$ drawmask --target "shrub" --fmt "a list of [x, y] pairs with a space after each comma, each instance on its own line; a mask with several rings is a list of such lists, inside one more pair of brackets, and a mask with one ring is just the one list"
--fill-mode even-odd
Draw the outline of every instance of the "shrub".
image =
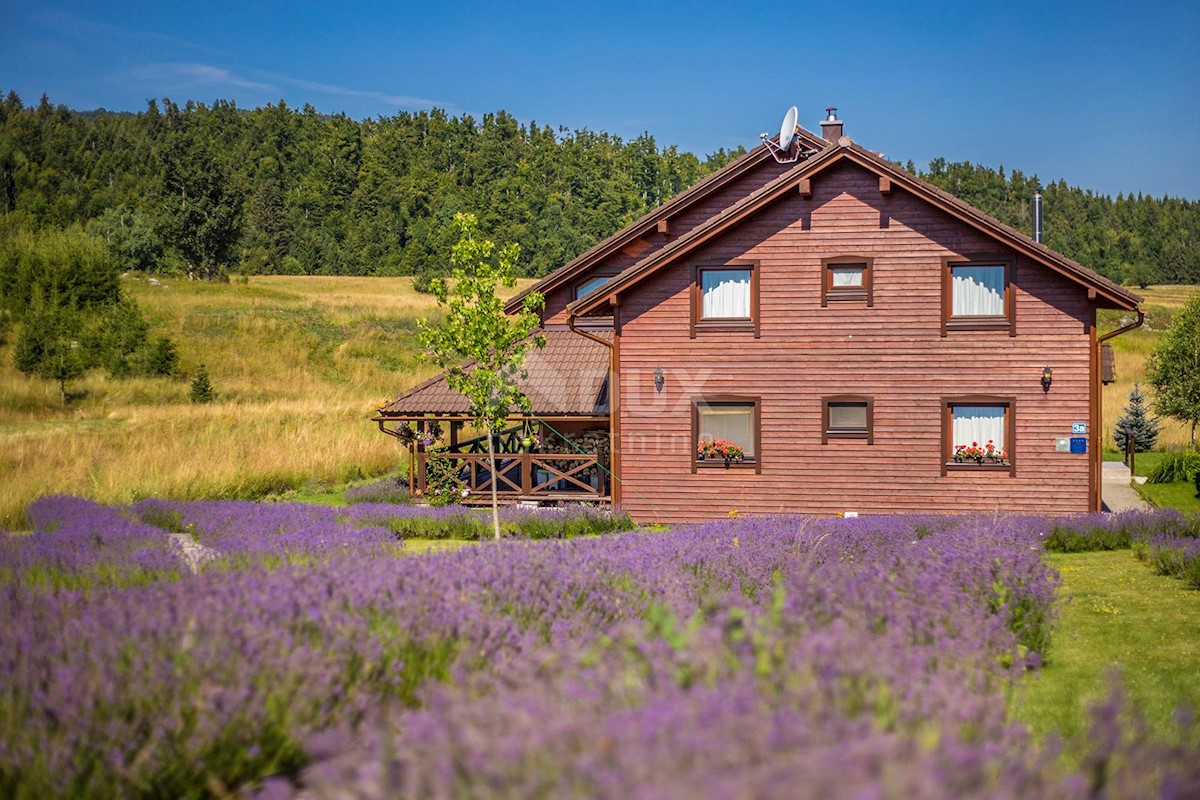
[[1147, 482], [1154, 484], [1158, 484], [1178, 482], [1193, 482], [1200, 471], [1200, 451], [1189, 449], [1167, 451], [1151, 471]]

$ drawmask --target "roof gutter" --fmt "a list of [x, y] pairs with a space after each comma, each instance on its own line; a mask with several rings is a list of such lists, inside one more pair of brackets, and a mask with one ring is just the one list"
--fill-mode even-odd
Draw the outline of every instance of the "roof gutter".
[[611, 351], [613, 347], [613, 343], [586, 331], [580, 329], [576, 327], [576, 319], [577, 315], [572, 313], [568, 315], [567, 320], [568, 328], [573, 332], [607, 347]]
[[1142, 326], [1144, 322], [1144, 312], [1140, 307], [1137, 309], [1138, 315], [1137, 319], [1133, 322], [1103, 335], [1097, 338], [1097, 343], [1101, 344], [1110, 339]]

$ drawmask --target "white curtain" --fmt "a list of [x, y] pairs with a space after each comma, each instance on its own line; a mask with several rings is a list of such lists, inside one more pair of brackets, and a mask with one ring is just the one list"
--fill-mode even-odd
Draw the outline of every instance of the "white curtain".
[[952, 316], [1001, 316], [1005, 315], [1004, 300], [1004, 266], [954, 266], [952, 270]]
[[863, 287], [863, 268], [859, 266], [835, 267], [831, 267], [832, 275], [832, 287]]
[[989, 440], [993, 441], [996, 451], [1005, 448], [1005, 408], [1001, 406], [980, 406], [955, 405], [952, 409], [953, 419], [952, 446], [956, 448], [961, 445], [968, 447], [975, 443], [984, 448]]
[[728, 406], [699, 406], [699, 438], [714, 437], [728, 440], [743, 447], [745, 456], [754, 457], [753, 405], [730, 405]]
[[750, 270], [705, 270], [701, 273], [702, 289], [702, 318], [736, 318], [749, 319], [751, 314]]

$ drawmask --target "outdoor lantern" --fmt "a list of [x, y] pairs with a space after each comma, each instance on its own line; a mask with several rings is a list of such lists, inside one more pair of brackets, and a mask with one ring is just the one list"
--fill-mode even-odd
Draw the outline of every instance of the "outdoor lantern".
[[665, 376], [661, 367], [656, 367], [654, 373], [654, 383], [657, 391], [662, 392], [665, 382]]
[[1052, 383], [1052, 369], [1048, 366], [1044, 368], [1041, 379], [1041, 383], [1044, 393], [1048, 393]]

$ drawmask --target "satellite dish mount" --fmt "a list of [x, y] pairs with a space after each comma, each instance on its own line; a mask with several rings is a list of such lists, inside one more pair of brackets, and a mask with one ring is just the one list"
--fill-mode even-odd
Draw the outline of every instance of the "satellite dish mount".
[[817, 151], [806, 150], [800, 146], [796, 136], [798, 111], [796, 106], [792, 106], [787, 112], [781, 124], [780, 132], [777, 143], [769, 138], [767, 133], [760, 134], [760, 138], [772, 153], [776, 161], [780, 163], [794, 163], [803, 156], [811, 155]]

